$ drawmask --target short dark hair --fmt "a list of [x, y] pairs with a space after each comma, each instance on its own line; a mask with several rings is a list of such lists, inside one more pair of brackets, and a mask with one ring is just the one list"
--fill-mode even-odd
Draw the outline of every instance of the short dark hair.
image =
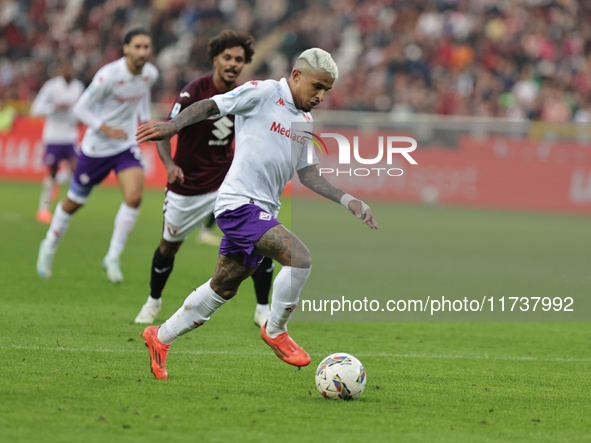
[[145, 35], [151, 38], [152, 40], [152, 35], [150, 31], [148, 29], [141, 27], [136, 27], [127, 31], [125, 34], [123, 42], [124, 45], [129, 44], [134, 37], [138, 35]]
[[232, 30], [225, 30], [209, 41], [208, 50], [208, 56], [211, 63], [214, 58], [225, 50], [232, 47], [241, 46], [245, 52], [245, 64], [251, 63], [254, 50], [252, 46], [254, 42], [254, 37], [246, 32], [239, 32]]

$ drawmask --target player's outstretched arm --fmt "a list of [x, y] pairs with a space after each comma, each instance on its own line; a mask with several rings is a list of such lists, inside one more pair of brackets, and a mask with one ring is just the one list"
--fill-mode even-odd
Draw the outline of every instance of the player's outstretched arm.
[[175, 184], [182, 184], [184, 180], [184, 174], [182, 170], [179, 166], [175, 164], [172, 158], [171, 149], [170, 139], [165, 139], [163, 140], [156, 141], [156, 145], [159, 156], [167, 170], [167, 175], [168, 183]]
[[184, 127], [203, 120], [214, 115], [219, 114], [219, 110], [217, 104], [212, 99], [206, 99], [194, 103], [190, 106], [186, 108], [176, 117], [166, 122], [154, 122], [145, 124], [140, 126], [136, 134], [136, 142], [141, 143], [151, 141], [167, 139], [180, 131]]
[[333, 185], [324, 177], [320, 174], [316, 165], [312, 165], [298, 170], [298, 176], [302, 184], [320, 195], [328, 199], [341, 204], [347, 208], [356, 218], [362, 219], [365, 224], [372, 229], [378, 229], [377, 223], [368, 205], [346, 193]]

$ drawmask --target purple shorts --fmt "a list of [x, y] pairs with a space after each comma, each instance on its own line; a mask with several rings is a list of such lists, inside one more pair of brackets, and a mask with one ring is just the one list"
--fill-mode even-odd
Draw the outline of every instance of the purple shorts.
[[101, 157], [90, 157], [86, 155], [81, 151], [78, 156], [73, 176], [70, 185], [70, 190], [80, 196], [87, 197], [90, 193], [93, 187], [102, 182], [113, 169], [116, 173], [134, 167], [138, 167], [143, 168], [142, 163], [141, 152], [138, 146], [134, 145], [127, 150], [113, 156]]
[[45, 151], [43, 161], [46, 166], [53, 167], [53, 166], [57, 167], [60, 161], [64, 160], [68, 160], [76, 157], [77, 155], [74, 143], [68, 144], [46, 144]]
[[257, 268], [264, 257], [254, 253], [254, 243], [258, 241], [262, 236], [266, 232], [271, 228], [281, 223], [270, 214], [253, 204], [245, 204], [234, 210], [227, 210], [221, 213], [216, 219], [219, 228], [224, 234], [220, 245], [219, 254], [223, 255], [234, 254], [243, 257], [243, 264], [253, 269]]

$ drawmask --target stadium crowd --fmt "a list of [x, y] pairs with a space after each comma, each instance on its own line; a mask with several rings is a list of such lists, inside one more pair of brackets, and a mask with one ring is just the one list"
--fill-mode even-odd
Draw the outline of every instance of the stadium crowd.
[[218, 0], [4, 0], [0, 15], [0, 102], [13, 103], [23, 114], [43, 83], [54, 74], [57, 60], [67, 58], [73, 61], [79, 78], [87, 85], [98, 67], [119, 57], [123, 32], [131, 23], [148, 27], [154, 34], [155, 63], [161, 71], [161, 78], [153, 92], [153, 101], [159, 103], [162, 114], [168, 111], [171, 102], [184, 84], [211, 70], [205, 51], [208, 39], [226, 27], [248, 31], [255, 36], [256, 55], [250, 71], [244, 71], [241, 82], [252, 78], [278, 78], [287, 75], [295, 56], [306, 48], [318, 46], [332, 53], [340, 69], [340, 78], [322, 108], [390, 112], [406, 117], [421, 113], [526, 119], [560, 122], [591, 122], [591, 26], [591, 3], [571, 0], [528, 0], [506, 1], [478, 0]]

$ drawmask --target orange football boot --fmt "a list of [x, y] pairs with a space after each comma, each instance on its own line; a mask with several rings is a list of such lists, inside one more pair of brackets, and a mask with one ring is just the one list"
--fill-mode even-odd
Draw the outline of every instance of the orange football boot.
[[266, 322], [261, 329], [260, 334], [262, 339], [271, 347], [278, 357], [289, 364], [300, 367], [308, 365], [311, 361], [310, 357], [305, 350], [296, 344], [289, 336], [287, 332], [282, 333], [277, 336], [278, 337], [272, 338], [266, 334]]
[[158, 340], [157, 333], [160, 326], [150, 326], [145, 328], [144, 332], [140, 335], [145, 339], [145, 344], [149, 350], [151, 362], [151, 372], [155, 375], [156, 379], [163, 380], [167, 380], [168, 376], [165, 365], [166, 365], [166, 357], [169, 350], [170, 346], [162, 343]]

